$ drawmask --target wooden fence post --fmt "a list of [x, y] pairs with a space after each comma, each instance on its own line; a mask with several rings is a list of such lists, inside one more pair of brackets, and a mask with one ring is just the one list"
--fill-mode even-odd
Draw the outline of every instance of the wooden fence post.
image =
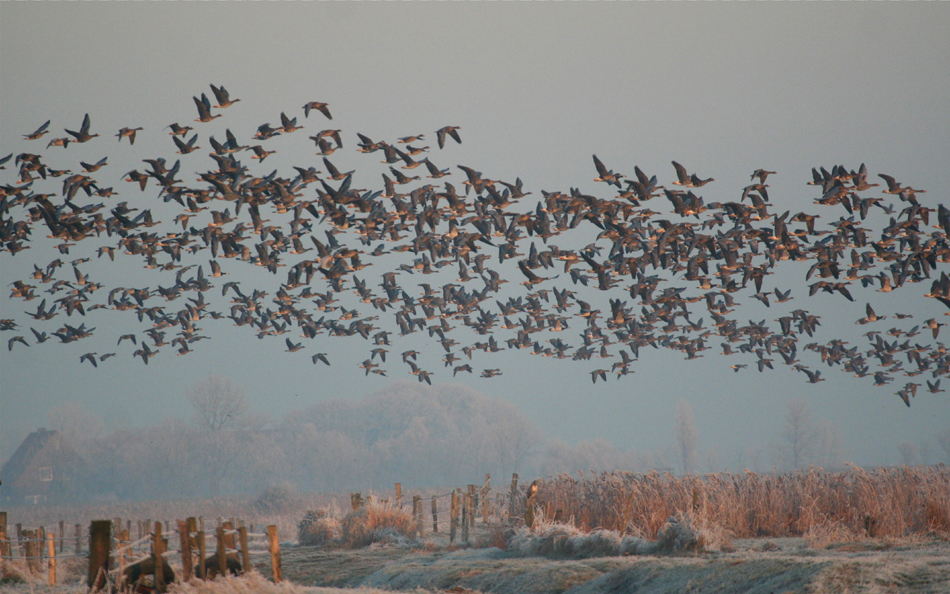
[[164, 559], [163, 554], [165, 551], [165, 542], [162, 537], [162, 521], [155, 521], [154, 526], [152, 552], [154, 567], [154, 584], [157, 591], [162, 592], [166, 591], [164, 568]]
[[55, 537], [53, 533], [49, 532], [47, 535], [48, 563], [48, 585], [56, 585], [56, 552]]
[[431, 498], [431, 507], [432, 523], [432, 527], [433, 533], [438, 533], [438, 520], [437, 501], [437, 497], [433, 495]]
[[455, 542], [458, 520], [458, 495], [457, 491], [451, 491], [450, 510], [450, 544]]
[[[0, 511], [0, 557], [6, 556], [10, 557], [9, 545], [7, 533], [7, 512], [3, 511]], [[1, 569], [4, 561], [0, 558], [0, 567]]]
[[93, 591], [100, 591], [105, 585], [107, 580], [109, 568], [109, 557], [111, 541], [111, 520], [97, 520], [90, 523], [89, 560], [89, 570], [87, 580], [87, 587]]
[[75, 554], [80, 556], [82, 549], [82, 528], [81, 524], [75, 524]]
[[225, 536], [225, 528], [224, 524], [219, 524], [217, 528], [217, 549], [218, 569], [219, 575], [223, 578], [227, 576], [227, 569], [226, 548], [227, 544]]
[[412, 515], [415, 526], [414, 533], [421, 538], [423, 534], [423, 521], [421, 500], [421, 496], [417, 495], [413, 495], [412, 500]]
[[469, 503], [469, 516], [470, 528], [474, 528], [475, 522], [475, 515], [478, 509], [478, 493], [477, 486], [473, 484], [468, 485]]
[[182, 582], [186, 583], [191, 580], [193, 573], [193, 559], [191, 541], [188, 521], [182, 521], [178, 520], [178, 527], [180, 547], [180, 552], [182, 560]]
[[282, 581], [281, 557], [279, 545], [278, 533], [276, 525], [268, 525], [267, 530], [268, 538], [272, 564], [273, 578], [275, 583], [278, 583]]
[[59, 551], [61, 554], [65, 552], [65, 524], [64, 520], [59, 520], [59, 538], [60, 542]]
[[130, 541], [128, 531], [122, 530], [117, 533], [116, 538], [117, 545], [116, 552], [116, 556], [118, 563], [120, 577], [124, 574], [126, 563], [126, 554], [128, 550]]
[[513, 518], [517, 515], [517, 508], [516, 506], [518, 490], [518, 474], [513, 472], [509, 496], [508, 515], [509, 520]]
[[398, 510], [402, 508], [402, 494], [401, 483], [396, 482], [395, 485], [395, 506]]
[[206, 578], [206, 553], [205, 534], [203, 530], [199, 530], [197, 533], [197, 545], [199, 553], [199, 563], [198, 567], [199, 571], [198, 577], [204, 581]]
[[31, 530], [22, 531], [24, 555], [26, 558], [26, 564], [30, 574], [37, 573], [39, 569], [38, 552], [38, 548], [36, 545], [37, 535], [37, 531]]
[[468, 543], [469, 531], [470, 499], [470, 494], [464, 493], [462, 500], [462, 512], [461, 525], [462, 531], [461, 538], [463, 543]]
[[250, 557], [248, 545], [248, 529], [242, 524], [239, 529], [239, 537], [243, 572], [246, 573], [250, 571]]
[[489, 514], [491, 513], [490, 488], [490, 473], [485, 473], [485, 480], [480, 494], [481, 502], [481, 510], [480, 512], [482, 516], [483, 522], [487, 523]]

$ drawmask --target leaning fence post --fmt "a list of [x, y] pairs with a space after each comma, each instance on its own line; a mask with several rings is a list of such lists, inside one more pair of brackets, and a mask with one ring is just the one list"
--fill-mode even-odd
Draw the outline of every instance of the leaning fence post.
[[398, 510], [402, 508], [402, 494], [401, 483], [396, 482], [395, 485], [395, 506]]
[[243, 572], [246, 573], [250, 571], [250, 557], [248, 545], [248, 532], [247, 527], [242, 524], [238, 529], [240, 546], [241, 551]]
[[281, 557], [279, 545], [277, 526], [275, 525], [268, 525], [267, 530], [268, 538], [272, 564], [273, 578], [275, 583], [278, 583], [282, 581]]
[[191, 580], [193, 572], [193, 560], [191, 542], [188, 521], [177, 521], [178, 527], [180, 546], [180, 552], [182, 560], [182, 582], [186, 583]]
[[109, 565], [109, 557], [111, 541], [111, 520], [97, 520], [90, 523], [89, 560], [89, 570], [87, 580], [87, 587], [94, 591], [100, 590], [105, 586], [108, 575]]

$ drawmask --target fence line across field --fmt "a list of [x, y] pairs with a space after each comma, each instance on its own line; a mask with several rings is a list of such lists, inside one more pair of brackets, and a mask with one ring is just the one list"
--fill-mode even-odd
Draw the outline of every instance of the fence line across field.
[[[138, 538], [130, 540], [133, 520], [118, 518], [91, 521], [87, 532], [80, 524], [75, 524], [75, 537], [67, 536], [65, 521], [59, 521], [59, 536], [42, 526], [31, 529], [17, 523], [15, 540], [7, 538], [7, 513], [0, 511], [0, 566], [7, 562], [23, 562], [31, 574], [40, 574], [42, 560], [46, 558], [48, 583], [56, 584], [56, 560], [67, 558], [87, 558], [89, 562], [87, 584], [92, 592], [107, 587], [110, 580], [122, 580], [128, 568], [153, 560], [153, 579], [157, 589], [163, 592], [165, 587], [163, 571], [167, 559], [176, 556], [181, 558], [183, 579], [208, 576], [208, 563], [213, 563], [213, 571], [224, 574], [235, 569], [228, 566], [227, 559], [238, 559], [237, 567], [244, 571], [251, 570], [250, 557], [270, 555], [272, 578], [276, 583], [282, 580], [281, 557], [277, 525], [267, 525], [267, 532], [255, 532], [233, 517], [227, 520], [218, 515], [217, 528], [204, 530], [204, 516], [190, 517], [184, 521], [136, 520]], [[448, 522], [450, 542], [456, 542], [460, 528], [462, 542], [466, 543], [479, 515], [484, 523], [506, 516], [509, 520], [519, 514], [518, 474], [512, 476], [510, 493], [492, 491], [488, 473], [482, 486], [471, 484], [447, 492], [403, 498], [401, 483], [395, 483], [393, 500], [378, 498], [374, 494], [365, 498], [358, 492], [349, 494], [354, 512], [371, 503], [389, 504], [401, 510], [411, 502], [415, 536], [422, 537], [427, 532], [424, 499], [428, 499], [432, 534], [440, 531], [439, 514]], [[75, 543], [75, 553], [65, 553], [67, 543]], [[84, 533], [88, 536], [88, 551], [84, 552], [82, 544]], [[298, 543], [293, 548], [316, 548]], [[23, 555], [13, 554], [14, 544]], [[263, 542], [264, 547], [251, 545]]]

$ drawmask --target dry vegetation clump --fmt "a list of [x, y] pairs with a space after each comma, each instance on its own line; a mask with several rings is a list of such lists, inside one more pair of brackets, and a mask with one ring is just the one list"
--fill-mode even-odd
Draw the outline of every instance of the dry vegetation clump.
[[585, 480], [562, 475], [539, 482], [538, 503], [545, 517], [572, 517], [575, 526], [587, 531], [603, 528], [626, 534], [637, 531], [648, 539], [657, 539], [668, 518], [690, 511], [693, 522], [702, 519], [710, 531], [713, 527], [737, 538], [803, 536], [811, 529], [824, 530], [828, 523], [839, 524], [854, 533], [874, 537], [902, 537], [914, 534], [950, 534], [950, 467], [940, 466], [896, 467], [867, 470], [855, 467], [841, 473], [812, 468], [785, 474], [725, 473], [679, 477], [654, 471], [646, 474], [620, 472], [604, 473]]
[[362, 548], [378, 542], [385, 542], [401, 544], [407, 543], [415, 537], [417, 523], [410, 512], [396, 507], [389, 503], [377, 502], [372, 500], [358, 510], [347, 513], [341, 521], [341, 544], [348, 548]]
[[734, 547], [731, 539], [725, 530], [703, 518], [687, 512], [679, 512], [674, 516], [670, 517], [659, 531], [656, 546], [658, 552], [670, 554], [686, 552], [733, 551]]
[[254, 500], [252, 505], [257, 512], [261, 514], [271, 514], [282, 513], [293, 510], [299, 506], [300, 496], [294, 488], [288, 484], [278, 484], [264, 489]]
[[341, 522], [330, 515], [328, 510], [322, 509], [315, 511], [308, 511], [298, 525], [298, 541], [300, 545], [325, 546], [333, 544], [341, 536]]
[[508, 551], [520, 556], [540, 556], [552, 558], [585, 558], [655, 553], [657, 549], [655, 544], [633, 536], [622, 536], [616, 531], [599, 529], [589, 532], [584, 532], [569, 524], [555, 523], [547, 523], [534, 530], [523, 527], [516, 530], [507, 545]]
[[803, 535], [806, 545], [812, 548], [825, 548], [837, 544], [856, 541], [863, 537], [864, 533], [856, 532], [846, 525], [840, 522], [834, 521], [825, 521], [810, 525]]

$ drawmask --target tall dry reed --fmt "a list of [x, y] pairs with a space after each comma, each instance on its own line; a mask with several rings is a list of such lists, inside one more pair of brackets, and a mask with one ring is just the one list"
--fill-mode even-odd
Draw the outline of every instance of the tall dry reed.
[[895, 467], [866, 470], [856, 467], [838, 473], [814, 468], [785, 474], [723, 473], [680, 477], [655, 471], [649, 473], [605, 472], [587, 479], [560, 475], [539, 482], [538, 500], [546, 516], [570, 519], [582, 530], [608, 529], [654, 539], [666, 520], [677, 513], [688, 512], [728, 531], [736, 538], [758, 537], [802, 536], [811, 530], [833, 523], [872, 537], [923, 534], [950, 534], [950, 466]]

